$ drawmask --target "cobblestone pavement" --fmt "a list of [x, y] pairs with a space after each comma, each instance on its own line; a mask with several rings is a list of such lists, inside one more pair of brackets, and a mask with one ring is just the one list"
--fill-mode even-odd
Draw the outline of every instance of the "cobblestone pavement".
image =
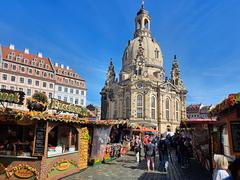
[[94, 166], [88, 168], [82, 172], [67, 177], [62, 180], [122, 180], [212, 180], [209, 172], [202, 168], [200, 164], [196, 160], [191, 160], [191, 166], [188, 168], [182, 169], [179, 165], [176, 160], [176, 156], [172, 152], [172, 162], [169, 162], [169, 168], [168, 173], [164, 172], [159, 166], [158, 157], [156, 159], [156, 170], [154, 171], [147, 172], [146, 167], [146, 162], [142, 157], [142, 161], [138, 165], [135, 161], [135, 157], [132, 151], [125, 156], [111, 162], [104, 164]]

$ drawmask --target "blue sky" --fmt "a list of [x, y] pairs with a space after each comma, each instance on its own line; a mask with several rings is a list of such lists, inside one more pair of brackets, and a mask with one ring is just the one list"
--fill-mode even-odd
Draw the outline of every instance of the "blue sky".
[[[124, 49], [126, 47], [128, 40], [133, 38], [134, 26], [134, 19], [140, 6], [140, 0], [103, 0], [99, 1], [95, 0], [50, 0], [29, 1], [31, 0], [19, 1], [1, 1], [0, 32], [0, 43], [4, 45], [14, 44], [17, 49], [29, 48], [31, 53], [41, 52], [46, 56], [51, 58], [53, 62], [57, 62], [69, 66], [77, 71], [87, 82], [87, 102], [100, 105], [100, 97], [99, 93], [104, 84], [106, 73], [110, 58], [113, 58], [113, 62], [118, 75], [121, 67], [121, 60]], [[182, 78], [188, 91], [187, 104], [194, 103], [214, 104], [219, 102], [230, 93], [235, 92], [239, 92], [240, 72], [240, 25], [239, 21], [240, 17], [240, 0], [234, 0], [145, 0], [145, 8], [149, 11], [151, 18], [151, 30], [153, 35], [160, 44], [164, 58], [164, 64], [166, 75], [169, 75], [172, 61], [174, 54], [177, 54], [180, 65]]]

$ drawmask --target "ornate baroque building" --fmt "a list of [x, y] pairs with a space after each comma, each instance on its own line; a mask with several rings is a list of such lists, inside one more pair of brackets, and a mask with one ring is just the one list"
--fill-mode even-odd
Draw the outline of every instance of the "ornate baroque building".
[[174, 131], [179, 125], [181, 120], [186, 119], [186, 107], [185, 100], [187, 91], [186, 91], [180, 76], [179, 66], [175, 55], [173, 60], [171, 74], [171, 78], [169, 79], [165, 76], [165, 72], [163, 66], [163, 58], [160, 46], [159, 45], [152, 35], [150, 29], [150, 17], [142, 4], [142, 6], [135, 17], [135, 29], [134, 38], [129, 41], [122, 58], [122, 65], [119, 80], [117, 80], [112, 61], [110, 63], [105, 84], [101, 92], [101, 106], [102, 110], [101, 119], [127, 119], [147, 127], [152, 127], [161, 130], [162, 133], [168, 130]]

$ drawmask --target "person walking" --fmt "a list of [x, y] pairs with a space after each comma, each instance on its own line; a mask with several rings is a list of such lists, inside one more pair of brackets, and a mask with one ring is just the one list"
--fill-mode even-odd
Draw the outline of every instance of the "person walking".
[[229, 175], [227, 171], [228, 167], [228, 162], [227, 158], [223, 155], [221, 155], [215, 154], [214, 157], [215, 168], [213, 174], [213, 180], [223, 180], [228, 177], [229, 177]]
[[142, 143], [139, 136], [136, 136], [135, 139], [134, 145], [134, 149], [136, 157], [136, 160], [138, 164], [140, 161], [140, 155]]
[[152, 140], [153, 139], [149, 138], [149, 142], [146, 146], [146, 151], [147, 167], [149, 172], [151, 170], [150, 165], [152, 165], [153, 172], [155, 169], [155, 161], [154, 163], [155, 159], [155, 154], [156, 154], [155, 150], [155, 146], [152, 142]]

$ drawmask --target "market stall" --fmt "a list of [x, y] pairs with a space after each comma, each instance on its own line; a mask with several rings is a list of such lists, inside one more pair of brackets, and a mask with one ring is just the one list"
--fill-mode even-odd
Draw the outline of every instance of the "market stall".
[[[72, 113], [76, 115], [56, 114], [51, 114], [46, 111], [48, 99], [42, 93], [38, 93], [32, 98], [27, 100], [27, 105], [30, 111], [24, 111], [11, 109], [4, 107], [0, 109], [0, 175], [0, 179], [58, 179], [76, 172], [87, 167], [88, 159], [88, 143], [89, 137], [88, 130], [85, 126], [89, 123], [87, 119], [83, 118], [86, 114], [84, 108], [56, 100], [52, 100], [51, 104], [48, 108], [54, 109], [58, 112], [63, 111]], [[0, 90], [0, 101], [4, 106], [4, 102], [15, 103], [21, 104], [23, 100], [23, 96], [22, 92], [12, 91], [7, 91], [3, 96]]]
[[216, 123], [216, 119], [190, 119], [185, 121], [184, 122], [184, 128], [181, 128], [181, 132], [182, 131], [184, 136], [189, 137], [192, 139], [193, 153], [194, 155], [199, 161], [206, 169], [211, 171], [212, 169], [212, 141], [211, 137], [212, 131], [212, 126]]
[[90, 159], [92, 165], [100, 164], [104, 162], [107, 162], [117, 158], [120, 156], [122, 147], [123, 147], [121, 143], [122, 139], [122, 135], [121, 131], [125, 125], [126, 127], [128, 123], [128, 121], [124, 120], [100, 120], [98, 121], [91, 121], [92, 126], [93, 125], [92, 147]]
[[240, 93], [236, 94], [229, 94], [227, 98], [220, 103], [215, 106], [216, 107], [211, 110], [210, 109], [209, 116], [211, 117], [215, 117], [217, 118], [218, 126], [216, 126], [217, 131], [218, 130], [220, 138], [219, 146], [220, 148], [220, 153], [225, 155], [228, 159], [229, 161], [233, 161], [236, 157], [240, 157]]

